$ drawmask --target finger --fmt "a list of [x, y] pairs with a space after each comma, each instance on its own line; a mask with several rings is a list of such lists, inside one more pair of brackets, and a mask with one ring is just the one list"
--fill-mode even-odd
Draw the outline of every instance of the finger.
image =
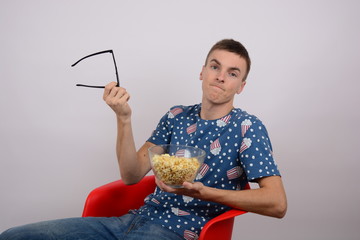
[[182, 185], [183, 187], [190, 190], [193, 189], [193, 184], [189, 182], [184, 182]]
[[117, 83], [115, 82], [110, 82], [110, 83], [106, 85], [104, 91], [103, 96], [103, 100], [106, 100], [107, 96], [110, 94], [111, 90], [115, 87]]
[[174, 189], [163, 182], [164, 181], [159, 180], [159, 184], [161, 189], [166, 192], [173, 192]]
[[131, 95], [127, 93], [126, 100], [127, 101], [129, 101], [131, 96], [129, 96]]
[[117, 91], [115, 95], [113, 96], [118, 99], [119, 99], [123, 97], [127, 92], [126, 89], [119, 87], [117, 87]]
[[129, 98], [130, 100], [130, 96], [126, 91], [126, 93], [122, 95], [119, 99], [119, 103], [123, 104], [127, 102], [128, 102]]
[[126, 103], [130, 96], [127, 94], [126, 89], [119, 87], [114, 87], [109, 94], [106, 100], [107, 103], [111, 105], [122, 105]]
[[164, 183], [156, 177], [155, 180], [156, 183], [159, 188], [163, 191], [163, 189]]

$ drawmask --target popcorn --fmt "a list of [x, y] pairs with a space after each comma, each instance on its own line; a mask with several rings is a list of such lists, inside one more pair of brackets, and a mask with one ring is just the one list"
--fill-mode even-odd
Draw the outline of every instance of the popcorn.
[[163, 154], [159, 155], [155, 155], [152, 160], [153, 169], [159, 179], [163, 181], [165, 184], [175, 186], [181, 186], [184, 181], [192, 182], [194, 179], [200, 166], [200, 164], [196, 158], [188, 158], [175, 156], [171, 156], [168, 154]]

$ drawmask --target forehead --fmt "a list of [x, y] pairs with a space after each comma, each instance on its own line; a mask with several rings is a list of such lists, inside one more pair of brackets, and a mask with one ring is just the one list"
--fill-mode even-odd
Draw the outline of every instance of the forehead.
[[217, 50], [219, 49], [212, 51], [209, 55], [206, 64], [207, 64], [214, 60], [218, 61], [221, 65], [223, 65], [227, 67], [236, 67], [241, 69], [245, 71], [246, 67], [246, 62], [244, 58], [239, 55], [235, 53], [224, 50]]

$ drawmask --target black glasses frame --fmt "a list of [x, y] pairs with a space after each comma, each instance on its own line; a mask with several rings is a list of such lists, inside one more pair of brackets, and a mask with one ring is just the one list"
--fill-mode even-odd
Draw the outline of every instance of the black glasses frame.
[[[81, 61], [87, 58], [97, 55], [107, 53], [111, 53], [112, 55], [113, 60], [115, 69], [116, 77], [117, 81], [117, 85], [115, 86], [119, 87], [120, 85], [119, 80], [117, 67], [113, 50], [107, 50], [103, 51], [91, 54], [82, 58], [70, 66], [73, 67], [79, 63]], [[99, 88], [105, 88], [105, 86], [98, 86], [88, 85], [80, 84], [76, 84], [76, 86], [82, 87]]]

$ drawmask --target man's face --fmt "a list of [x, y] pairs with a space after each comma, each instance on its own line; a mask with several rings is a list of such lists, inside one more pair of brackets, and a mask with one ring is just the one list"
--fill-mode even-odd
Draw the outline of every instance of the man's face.
[[243, 58], [238, 55], [234, 53], [223, 50], [214, 50], [209, 56], [205, 66], [204, 65], [200, 74], [200, 80], [202, 80], [203, 97], [203, 101], [209, 101], [209, 103], [216, 104], [233, 103], [234, 95], [241, 93], [246, 83], [243, 79], [246, 73], [246, 62]]

